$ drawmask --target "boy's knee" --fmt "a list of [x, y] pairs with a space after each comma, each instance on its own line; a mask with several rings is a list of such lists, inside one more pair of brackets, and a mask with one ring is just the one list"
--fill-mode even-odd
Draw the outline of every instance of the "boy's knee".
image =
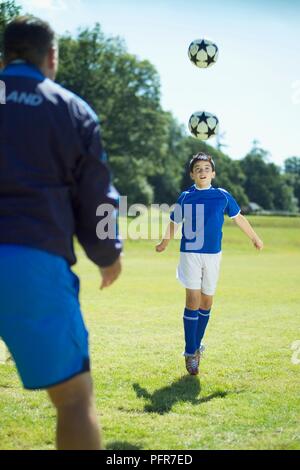
[[187, 300], [186, 304], [186, 308], [192, 310], [198, 310], [199, 306], [199, 302], [196, 301], [198, 300], [194, 300], [188, 299], [190, 300]]
[[200, 308], [204, 310], [208, 310], [211, 309], [213, 302], [213, 296], [206, 295], [202, 293], [201, 297]]
[[191, 290], [187, 289], [186, 292], [186, 308], [193, 310], [198, 310], [201, 296], [201, 292], [196, 290]]

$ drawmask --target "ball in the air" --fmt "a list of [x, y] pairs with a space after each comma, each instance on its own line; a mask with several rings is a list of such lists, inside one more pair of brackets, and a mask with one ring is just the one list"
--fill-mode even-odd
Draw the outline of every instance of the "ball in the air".
[[214, 64], [217, 60], [218, 56], [218, 49], [217, 45], [210, 40], [206, 39], [195, 39], [190, 45], [188, 49], [188, 56], [192, 63], [198, 67], [203, 68], [207, 68]]
[[206, 140], [217, 135], [218, 133], [219, 122], [218, 118], [214, 115], [208, 112], [204, 111], [197, 111], [192, 114], [189, 120], [188, 126], [191, 133], [194, 137], [200, 140]]

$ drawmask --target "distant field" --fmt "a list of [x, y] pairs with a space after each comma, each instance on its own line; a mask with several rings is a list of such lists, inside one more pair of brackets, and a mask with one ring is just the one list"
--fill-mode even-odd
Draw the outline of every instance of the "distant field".
[[[183, 345], [182, 314], [184, 303], [184, 291], [175, 278], [179, 244], [178, 240], [172, 241], [166, 253], [158, 254], [154, 252], [155, 241], [144, 240], [126, 241], [123, 274], [119, 282], [102, 293], [98, 289], [100, 280], [97, 268], [90, 263], [79, 248], [76, 270], [81, 279], [81, 303], [90, 332], [92, 362], [98, 411], [104, 433], [106, 448], [112, 449], [300, 449], [300, 366], [292, 363], [292, 343], [300, 338], [300, 218], [248, 217], [265, 243], [265, 250], [257, 252], [243, 234], [229, 219], [224, 228], [223, 260], [220, 280], [205, 341], [207, 350], [199, 378], [186, 376], [182, 355]], [[0, 366], [0, 449], [53, 449], [55, 414], [44, 393], [23, 391], [12, 363]]]

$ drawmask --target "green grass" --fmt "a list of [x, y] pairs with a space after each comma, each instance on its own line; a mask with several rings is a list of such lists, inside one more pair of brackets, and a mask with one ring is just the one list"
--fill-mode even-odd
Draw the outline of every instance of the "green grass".
[[[265, 250], [257, 252], [238, 228], [230, 220], [225, 224], [221, 275], [206, 338], [207, 350], [199, 378], [186, 376], [182, 354], [183, 345], [182, 318], [184, 291], [174, 276], [178, 255], [178, 241], [171, 242], [167, 252], [160, 254], [154, 252], [155, 241], [126, 241], [123, 275], [117, 284], [102, 292], [98, 290], [100, 280], [97, 268], [92, 265], [78, 248], [79, 262], [75, 268], [81, 279], [81, 303], [90, 332], [92, 364], [97, 407], [102, 425], [106, 447], [114, 449], [300, 449], [300, 365], [291, 364], [291, 343], [300, 338], [299, 306], [300, 302], [299, 280], [300, 268], [300, 218], [248, 217], [265, 242]], [[0, 449], [53, 449], [55, 414], [43, 392], [26, 392], [21, 389], [13, 364], [0, 365]]]

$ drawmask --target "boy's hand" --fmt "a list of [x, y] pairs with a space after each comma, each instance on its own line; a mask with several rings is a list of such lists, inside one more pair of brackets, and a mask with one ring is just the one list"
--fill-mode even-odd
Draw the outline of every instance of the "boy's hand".
[[162, 241], [157, 245], [156, 246], [156, 252], [160, 252], [164, 251], [167, 247], [168, 243], [164, 240]]
[[100, 267], [100, 271], [102, 278], [102, 282], [100, 288], [101, 291], [104, 288], [109, 287], [119, 276], [121, 272], [122, 267], [121, 265], [120, 256], [112, 265], [107, 267], [103, 268]]
[[262, 250], [263, 248], [263, 242], [260, 238], [256, 237], [258, 238], [255, 238], [252, 240], [254, 247], [258, 249], [258, 250]]

